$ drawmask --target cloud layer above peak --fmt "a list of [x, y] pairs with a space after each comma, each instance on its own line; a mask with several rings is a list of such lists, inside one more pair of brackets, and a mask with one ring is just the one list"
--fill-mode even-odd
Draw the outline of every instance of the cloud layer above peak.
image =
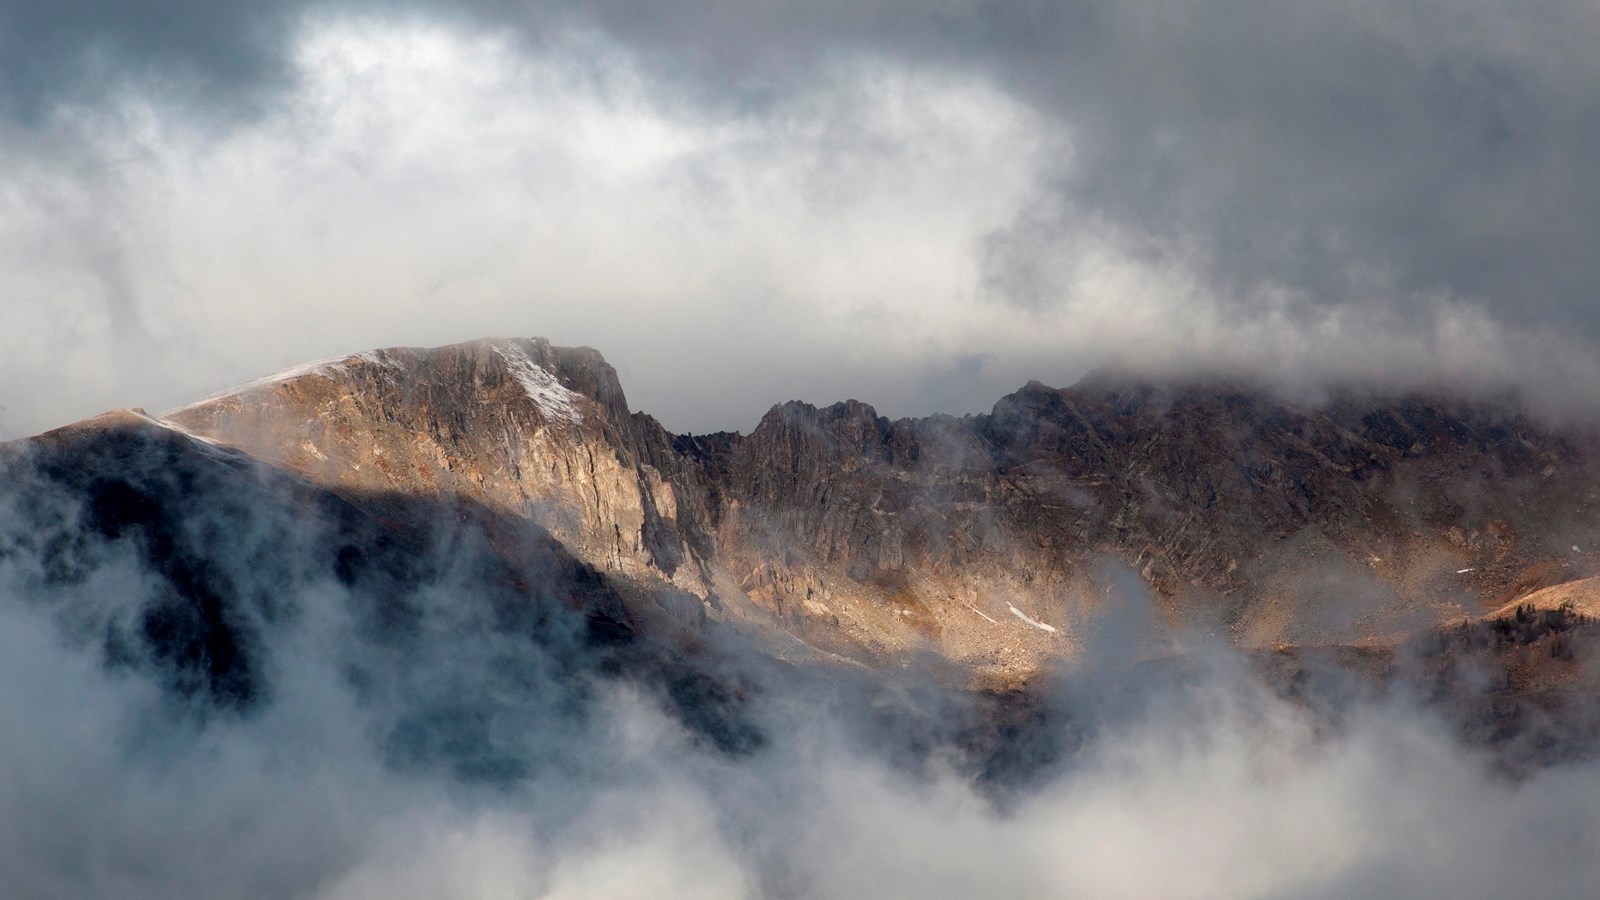
[[1600, 96], [1593, 91], [1600, 17], [1588, 4], [1344, 3], [1292, 9], [1251, 0], [1159, 4], [815, 4], [532, 7], [409, 3], [41, 4], [7, 1], [0, 10], [0, 361], [0, 436], [17, 436], [122, 404], [159, 408], [306, 359], [390, 344], [435, 344], [485, 335], [533, 334], [600, 347], [620, 370], [634, 402], [679, 431], [750, 427], [771, 402], [861, 397], [891, 414], [977, 411], [1031, 377], [1062, 384], [1103, 363], [1253, 373], [1309, 391], [1334, 380], [1525, 389], [1543, 410], [1589, 416], [1596, 410], [1600, 222]]

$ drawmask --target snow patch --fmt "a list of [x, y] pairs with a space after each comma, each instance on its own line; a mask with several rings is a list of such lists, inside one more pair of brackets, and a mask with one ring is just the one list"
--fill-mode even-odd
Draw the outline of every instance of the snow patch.
[[1034, 627], [1047, 632], [1054, 633], [1058, 630], [1053, 626], [1042, 623], [1030, 617], [1013, 605], [1008, 604], [1008, 607], [1011, 612], [1026, 623]]
[[496, 343], [493, 350], [505, 363], [509, 372], [519, 383], [528, 397], [536, 404], [547, 419], [577, 424], [582, 418], [577, 406], [580, 395], [562, 385], [552, 373], [535, 363], [522, 346], [512, 342]]
[[969, 609], [971, 609], [977, 615], [993, 624], [998, 624], [998, 622], [971, 604], [967, 604]]
[[1463, 568], [1457, 570], [1455, 574], [1468, 574], [1476, 570], [1473, 568]]

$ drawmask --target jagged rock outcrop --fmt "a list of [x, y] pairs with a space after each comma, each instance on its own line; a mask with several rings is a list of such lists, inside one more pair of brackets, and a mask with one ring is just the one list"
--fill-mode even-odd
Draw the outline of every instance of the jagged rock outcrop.
[[930, 650], [980, 672], [1015, 673], [1075, 652], [1088, 629], [1130, 628], [1129, 654], [1153, 651], [1164, 628], [1193, 628], [1248, 645], [1392, 640], [1421, 627], [1473, 616], [1529, 591], [1594, 572], [1600, 445], [1591, 434], [1542, 427], [1502, 405], [1410, 398], [1339, 397], [1320, 409], [1298, 407], [1246, 386], [1200, 382], [1163, 384], [1105, 373], [1066, 390], [1031, 382], [983, 415], [890, 420], [855, 400], [823, 408], [793, 402], [775, 406], [749, 434], [672, 435], [651, 417], [630, 411], [615, 372], [595, 350], [554, 347], [542, 340], [501, 340], [426, 349], [381, 350], [293, 369], [162, 415], [165, 425], [279, 465], [383, 518], [385, 496], [458, 497], [534, 524], [617, 588], [640, 622], [657, 616], [690, 627], [709, 617], [772, 633], [781, 643], [887, 665]]

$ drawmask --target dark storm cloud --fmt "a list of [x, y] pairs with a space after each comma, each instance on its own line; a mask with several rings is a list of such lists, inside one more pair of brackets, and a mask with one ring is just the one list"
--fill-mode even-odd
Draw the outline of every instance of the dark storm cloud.
[[[1354, 376], [1392, 387], [1521, 388], [1544, 412], [1592, 417], [1600, 332], [1590, 285], [1600, 282], [1599, 94], [1600, 12], [1577, 0], [1522, 4], [1193, 2], [915, 3], [432, 3], [421, 0], [283, 0], [254, 4], [0, 2], [0, 274], [11, 302], [0, 320], [15, 338], [0, 369], [19, 382], [70, 359], [57, 391], [12, 401], [0, 434], [17, 435], [116, 405], [169, 405], [304, 359], [389, 343], [435, 344], [490, 334], [534, 333], [602, 348], [638, 384], [636, 400], [676, 429], [748, 428], [775, 399], [862, 397], [892, 415], [979, 411], [1029, 378], [1068, 384], [1096, 365], [1129, 361], [1156, 368], [1242, 370], [1311, 391]], [[291, 334], [252, 314], [268, 297], [316, 323]], [[154, 357], [177, 360], [134, 390], [123, 374]], [[781, 332], [784, 361], [752, 348]], [[707, 334], [733, 356], [700, 362]], [[594, 265], [624, 247], [629, 265]], [[337, 221], [336, 242], [312, 236]]]
[[1592, 149], [1600, 135], [1600, 100], [1591, 89], [1596, 16], [1588, 5], [1544, 3], [1520, 8], [1513, 18], [1494, 6], [1323, 4], [1316, 7], [1224, 0], [1157, 15], [1123, 10], [1085, 60], [1053, 68], [1010, 67], [1016, 89], [1072, 120], [1081, 158], [1066, 189], [1079, 205], [1197, 251], [1223, 284], [1241, 291], [1277, 280], [1326, 300], [1344, 300], [1387, 287], [1399, 296], [1439, 291], [1486, 302], [1506, 319], [1540, 318], [1558, 326], [1593, 329], [1591, 247], [1600, 236], [1600, 204]]
[[[566, 25], [595, 25], [638, 52], [650, 74], [714, 105], [756, 106], [806, 85], [819, 60], [833, 54], [862, 52], [983, 75], [1070, 127], [1075, 155], [1070, 170], [1024, 219], [987, 241], [988, 289], [1017, 303], [1048, 304], [1059, 291], [1038, 264], [1088, 216], [1099, 216], [1146, 239], [1146, 252], [1182, 255], [1235, 297], [1275, 284], [1330, 303], [1382, 292], [1402, 298], [1440, 292], [1487, 304], [1501, 320], [1537, 320], [1558, 328], [1600, 329], [1590, 292], [1600, 273], [1600, 178], [1593, 149], [1600, 140], [1600, 93], [1593, 91], [1600, 17], [1591, 4], [1552, 0], [1515, 6], [1427, 2], [1290, 4], [1237, 0], [1184, 4], [1074, 2], [1013, 4], [641, 4], [598, 1], [572, 13], [493, 1], [432, 12], [525, 32], [535, 41]], [[121, 77], [190, 76], [203, 93], [237, 102], [282, 79], [292, 24], [300, 12], [344, 11], [351, 5], [278, 3], [9, 3], [4, 9], [4, 82], [9, 112], [32, 118], [53, 101], [105, 89]]]
[[64, 2], [8, 1], [0, 6], [0, 109], [14, 119], [37, 124], [60, 102], [87, 102], [130, 81], [157, 81], [212, 103], [247, 104], [280, 82], [287, 73], [285, 51], [299, 3], [289, 0], [254, 2], [190, 0], [149, 0], [127, 3], [68, 0]]
[[1600, 15], [1592, 4], [1560, 0], [1516, 5], [1434, 2], [1285, 4], [1260, 0], [1211, 0], [1199, 3], [945, 4], [932, 13], [888, 3], [806, 14], [772, 6], [745, 18], [708, 6], [672, 17], [641, 15], [635, 7], [600, 4], [597, 14], [608, 28], [644, 46], [671, 46], [675, 59], [711, 60], [776, 85], [789, 76], [755, 56], [777, 45], [776, 59], [792, 64], [810, 48], [850, 46], [977, 71], [1067, 127], [1075, 157], [1033, 207], [983, 242], [985, 285], [991, 295], [1031, 309], [1061, 303], [1070, 288], [1051, 264], [1090, 221], [1110, 224], [1141, 257], [1187, 264], [1241, 318], [1258, 314], [1262, 292], [1288, 292], [1293, 305], [1315, 308], [1380, 300], [1404, 322], [1423, 322], [1441, 295], [1481, 305], [1500, 323], [1600, 334], [1593, 286], [1600, 281], [1600, 182], [1600, 92], [1595, 92]]

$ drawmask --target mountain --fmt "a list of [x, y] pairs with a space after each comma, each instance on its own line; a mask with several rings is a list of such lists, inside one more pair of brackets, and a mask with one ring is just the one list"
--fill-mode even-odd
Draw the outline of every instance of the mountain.
[[390, 348], [299, 367], [169, 412], [148, 424], [256, 457], [330, 492], [381, 521], [397, 518], [393, 497], [465, 502], [541, 529], [571, 558], [602, 575], [634, 622], [692, 631], [713, 620], [765, 636], [780, 657], [850, 659], [880, 667], [934, 655], [983, 682], [1004, 683], [1083, 650], [1086, 635], [1127, 629], [1132, 657], [1160, 653], [1167, 633], [1211, 634], [1247, 647], [1342, 643], [1391, 644], [1422, 629], [1480, 616], [1540, 588], [1597, 574], [1600, 443], [1592, 432], [1542, 425], [1507, 403], [1424, 397], [1336, 396], [1319, 408], [1299, 406], [1247, 385], [1199, 381], [1161, 383], [1107, 371], [1065, 390], [1031, 382], [983, 415], [889, 420], [857, 400], [820, 408], [794, 401], [774, 406], [749, 434], [673, 435], [647, 414], [631, 411], [615, 372], [596, 351], [534, 340], [483, 340], [433, 349]]
[[[1548, 871], [1556, 892], [1585, 882], [1600, 737], [1600, 580], [1593, 568], [1597, 442], [1592, 432], [1526, 418], [1510, 400], [1339, 395], [1309, 407], [1246, 384], [1098, 373], [1065, 390], [1030, 382], [982, 415], [889, 420], [861, 402], [775, 405], [748, 434], [676, 435], [629, 407], [615, 373], [595, 350], [507, 340], [374, 351], [295, 368], [157, 416], [120, 410], [0, 447], [0, 808], [10, 809], [8, 897], [603, 896], [853, 896], [877, 893], [1151, 894], [1122, 878], [1156, 847], [1202, 848], [1205, 871], [1249, 870], [1211, 893], [1402, 894], [1420, 884], [1497, 897]], [[1269, 888], [1255, 858], [1301, 865]]]

